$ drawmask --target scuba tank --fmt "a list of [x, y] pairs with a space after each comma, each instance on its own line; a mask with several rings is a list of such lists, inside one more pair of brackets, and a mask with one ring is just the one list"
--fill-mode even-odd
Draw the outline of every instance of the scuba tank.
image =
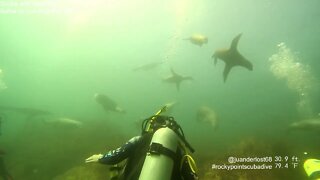
[[159, 115], [167, 110], [167, 106], [165, 106], [161, 109], [153, 116], [144, 120], [142, 124], [142, 134], [149, 133], [153, 133], [148, 152], [146, 153], [146, 157], [138, 180], [171, 180], [174, 167], [174, 164], [180, 161], [178, 153], [177, 155], [178, 148], [186, 149], [186, 146], [192, 153], [194, 150], [186, 140], [183, 132], [179, 124], [175, 121], [173, 117]]
[[138, 180], [170, 180], [171, 178], [175, 158], [179, 140], [178, 137], [174, 131], [167, 127], [161, 128], [156, 131], [153, 136], [150, 144], [150, 148], [145, 160], [141, 173]]

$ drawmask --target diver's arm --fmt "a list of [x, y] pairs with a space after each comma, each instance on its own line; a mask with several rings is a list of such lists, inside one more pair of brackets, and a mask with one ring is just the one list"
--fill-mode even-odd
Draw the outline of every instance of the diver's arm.
[[99, 157], [98, 162], [111, 165], [116, 164], [120, 162], [129, 157], [129, 156], [133, 151], [139, 142], [141, 138], [141, 136], [137, 136], [132, 138], [127, 142], [127, 143], [120, 147], [114, 150], [112, 150], [107, 153], [100, 158]]

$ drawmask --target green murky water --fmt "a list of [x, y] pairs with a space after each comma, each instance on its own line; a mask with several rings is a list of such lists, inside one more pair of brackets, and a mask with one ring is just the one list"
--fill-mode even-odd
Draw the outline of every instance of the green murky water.
[[[320, 158], [319, 130], [305, 129], [288, 131], [293, 123], [312, 118], [319, 120], [320, 104], [319, 88], [320, 68], [318, 48], [320, 27], [318, 20], [320, 16], [318, 0], [303, 1], [299, 0], [291, 1], [218, 0], [184, 1], [180, 0], [164, 1], [127, 0], [59, 1], [8, 1], [2, 0], [0, 5], [0, 114], [2, 118], [0, 144], [1, 149], [7, 153], [3, 156], [8, 170], [15, 179], [31, 180], [58, 179], [108, 179], [108, 166], [85, 164], [83, 160], [95, 153], [102, 153], [121, 145], [131, 137], [139, 134], [141, 120], [152, 115], [165, 103], [176, 101], [177, 103], [171, 113], [182, 127], [188, 140], [196, 150], [194, 157], [197, 162], [201, 179], [307, 179], [302, 166], [305, 158]], [[246, 157], [286, 156], [299, 158], [298, 166], [294, 167], [291, 160], [288, 168], [276, 169], [273, 161], [273, 170], [213, 170], [210, 165], [227, 163], [227, 156]], [[219, 59], [216, 65], [211, 57], [216, 49], [229, 48], [232, 40], [238, 33], [243, 33], [237, 47], [239, 52], [253, 64], [253, 72], [239, 66], [232, 68], [225, 83], [223, 81], [224, 62]], [[105, 94], [115, 101], [127, 113], [107, 112], [93, 99], [95, 93]], [[197, 112], [201, 106], [208, 106], [218, 117], [213, 120], [218, 128], [212, 128], [212, 122], [198, 122]], [[175, 84], [166, 83], [162, 80], [171, 74], [171, 67], [178, 74], [192, 77], [193, 81], [182, 81], [178, 92]], [[208, 37], [208, 42], [200, 46], [185, 39], [196, 33]], [[159, 66], [137, 70], [139, 66], [157, 62]], [[81, 125], [76, 125], [65, 119], [77, 121]]]

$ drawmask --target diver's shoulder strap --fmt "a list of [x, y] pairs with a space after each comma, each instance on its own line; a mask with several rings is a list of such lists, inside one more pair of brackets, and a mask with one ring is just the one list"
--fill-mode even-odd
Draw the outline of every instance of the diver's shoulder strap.
[[175, 161], [177, 158], [176, 152], [174, 152], [168, 148], [164, 147], [162, 144], [158, 143], [152, 142], [149, 148], [148, 153], [151, 154], [159, 155], [161, 154], [165, 155], [169, 157], [173, 160]]

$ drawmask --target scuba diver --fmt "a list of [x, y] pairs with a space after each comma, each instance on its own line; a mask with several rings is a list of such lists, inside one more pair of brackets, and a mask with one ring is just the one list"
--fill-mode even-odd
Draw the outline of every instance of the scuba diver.
[[[13, 180], [12, 176], [11, 176], [7, 170], [5, 165], [4, 162], [3, 156], [5, 155], [5, 152], [0, 149], [0, 177], [4, 180]], [[2, 119], [1, 115], [0, 118], [0, 126], [1, 128]], [[1, 136], [1, 131], [0, 134]]]
[[[193, 154], [194, 150], [186, 140], [183, 132], [181, 128], [174, 119], [173, 117], [159, 115], [167, 110], [167, 106], [165, 106], [153, 116], [144, 120], [142, 124], [142, 136], [136, 136], [132, 138], [122, 146], [105, 154], [95, 154], [86, 159], [86, 163], [93, 162], [97, 162], [109, 165], [113, 165], [110, 169], [112, 180], [182, 180], [198, 180], [197, 170], [195, 162], [189, 153], [189, 151]], [[121, 162], [126, 159], [125, 165], [120, 165]]]

